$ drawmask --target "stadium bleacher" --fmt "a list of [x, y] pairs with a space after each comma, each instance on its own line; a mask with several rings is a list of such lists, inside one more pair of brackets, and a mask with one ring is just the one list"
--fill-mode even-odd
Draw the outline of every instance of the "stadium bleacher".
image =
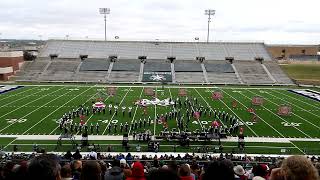
[[224, 61], [211, 61], [209, 62], [207, 61], [203, 64], [205, 64], [205, 67], [207, 72], [224, 73], [234, 73], [234, 71], [229, 63], [227, 63]]
[[159, 60], [158, 62], [156, 61], [147, 61], [144, 65], [144, 71], [147, 72], [171, 72], [171, 67], [170, 63]]
[[[232, 43], [220, 42], [206, 43], [200, 42], [196, 43], [178, 42], [160, 42], [108, 41], [109, 42], [99, 41], [49, 40], [39, 54], [39, 56], [34, 62], [26, 62], [22, 71], [17, 73], [15, 79], [18, 81], [23, 80], [34, 81], [52, 81], [57, 80], [61, 81], [68, 80], [72, 81], [115, 82], [142, 82], [142, 77], [144, 72], [170, 72], [172, 76], [172, 83], [189, 83], [246, 84], [292, 84], [292, 82], [280, 68], [272, 59], [263, 43]], [[225, 61], [226, 57], [234, 57], [233, 65]], [[117, 56], [117, 60], [110, 63], [109, 56]], [[174, 58], [173, 65], [166, 61], [169, 56]], [[146, 61], [143, 63], [137, 58], [145, 55]], [[203, 57], [206, 59], [202, 62], [196, 62], [197, 57]], [[263, 65], [254, 59], [258, 57], [263, 58]], [[54, 59], [48, 60], [52, 54], [57, 55]], [[88, 57], [81, 61], [79, 57], [83, 55]]]
[[82, 63], [80, 67], [80, 71], [108, 71], [109, 67], [109, 63], [110, 64], [108, 60], [106, 59], [85, 59]]
[[243, 61], [241, 62], [235, 62], [234, 64], [240, 76], [243, 81], [244, 82], [248, 84], [273, 84], [273, 83], [272, 79], [270, 79], [266, 71], [262, 67], [260, 62], [250, 61]]
[[200, 64], [194, 61], [195, 62], [186, 63], [188, 62], [182, 62], [176, 61], [175, 64], [175, 72], [202, 72], [202, 70]]

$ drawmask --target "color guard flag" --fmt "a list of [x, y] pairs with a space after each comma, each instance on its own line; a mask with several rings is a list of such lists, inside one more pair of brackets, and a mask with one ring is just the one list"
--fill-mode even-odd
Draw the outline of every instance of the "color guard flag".
[[80, 124], [83, 125], [85, 124], [85, 121], [84, 120], [80, 120]]
[[80, 115], [80, 120], [84, 120], [85, 119], [85, 115]]
[[200, 112], [194, 112], [193, 116], [194, 116], [195, 119], [199, 119], [200, 117]]
[[237, 107], [237, 102], [238, 101], [234, 100], [232, 102], [232, 107], [235, 108]]
[[219, 127], [219, 122], [215, 120], [212, 122], [212, 126], [215, 127]]
[[248, 111], [250, 113], [255, 113], [254, 109], [252, 108], [248, 108], [247, 112]]

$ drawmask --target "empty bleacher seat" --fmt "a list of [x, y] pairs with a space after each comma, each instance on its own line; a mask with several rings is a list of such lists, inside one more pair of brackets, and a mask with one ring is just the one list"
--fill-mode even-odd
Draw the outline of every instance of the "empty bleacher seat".
[[144, 66], [144, 72], [171, 72], [171, 64], [167, 62], [150, 62], [148, 60]]
[[82, 63], [80, 67], [80, 71], [108, 71], [109, 67], [109, 63], [110, 64], [108, 60], [106, 59], [85, 59]]

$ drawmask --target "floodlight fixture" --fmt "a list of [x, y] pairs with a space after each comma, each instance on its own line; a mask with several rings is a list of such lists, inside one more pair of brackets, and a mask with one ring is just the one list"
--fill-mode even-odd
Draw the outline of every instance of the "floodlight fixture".
[[216, 11], [212, 9], [209, 9], [205, 10], [205, 15], [208, 15], [208, 21], [207, 36], [207, 44], [209, 42], [209, 38], [210, 26], [209, 25], [211, 21], [211, 16], [214, 16]]
[[105, 30], [105, 42], [106, 40], [106, 15], [109, 14], [110, 14], [110, 8], [99, 8], [99, 13], [104, 15]]

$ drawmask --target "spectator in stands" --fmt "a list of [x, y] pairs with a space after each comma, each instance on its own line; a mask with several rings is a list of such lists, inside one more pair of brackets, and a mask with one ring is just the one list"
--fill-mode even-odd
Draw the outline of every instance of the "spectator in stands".
[[92, 160], [97, 160], [98, 156], [97, 158], [97, 151], [96, 153], [93, 149], [89, 154], [89, 158]]
[[16, 180], [25, 179], [27, 177], [27, 173], [28, 163], [27, 161], [23, 161], [18, 164], [14, 166], [12, 171], [14, 174], [13, 180], [14, 179], [18, 179]]
[[147, 176], [147, 180], [180, 180], [179, 176], [174, 172], [172, 170], [160, 168], [159, 169], [155, 169], [149, 172], [149, 175]]
[[277, 168], [273, 169], [271, 175], [270, 180], [277, 180], [281, 179], [288, 180], [319, 180], [319, 175], [316, 169], [309, 159], [303, 156], [291, 156], [284, 160], [280, 168]]
[[139, 162], [134, 162], [132, 166], [132, 172], [131, 176], [126, 178], [126, 180], [146, 180], [144, 173], [144, 169], [143, 165]]
[[180, 180], [194, 180], [194, 178], [189, 174], [191, 173], [190, 170], [189, 166], [186, 164], [184, 164], [180, 166], [178, 173], [180, 177]]
[[59, 180], [61, 179], [60, 172], [60, 165], [59, 165], [55, 155], [51, 155], [43, 154], [45, 155], [41, 155], [32, 159], [28, 167], [28, 179], [33, 180]]
[[82, 158], [82, 154], [81, 156], [80, 152], [78, 148], [74, 154], [73, 153], [73, 158], [76, 160], [78, 160]]
[[105, 176], [107, 169], [107, 164], [102, 160], [100, 161], [99, 162], [101, 169], [101, 179], [103, 180]]
[[70, 160], [72, 159], [72, 155], [70, 150], [68, 150], [66, 154], [64, 156], [65, 159]]
[[224, 159], [226, 160], [218, 160], [214, 161], [208, 165], [208, 166], [205, 170], [204, 174], [203, 174], [201, 179], [204, 180], [211, 180], [215, 179], [220, 180], [234, 180], [233, 164], [232, 163], [230, 160]]
[[120, 161], [118, 159], [114, 159], [112, 163], [112, 168], [106, 172], [105, 177], [104, 179], [107, 180], [122, 180], [124, 179], [124, 175], [123, 171], [120, 167]]
[[192, 161], [192, 163], [190, 167], [191, 170], [191, 174], [194, 174], [194, 179], [197, 180], [198, 180], [200, 175], [201, 171], [198, 164], [197, 163], [195, 159]]
[[82, 169], [82, 161], [78, 160], [74, 160], [76, 161], [73, 161], [71, 165], [72, 173], [73, 180], [80, 180], [81, 173]]
[[99, 163], [95, 161], [86, 161], [84, 165], [81, 173], [81, 177], [80, 180], [101, 180], [101, 168]]
[[61, 176], [62, 180], [72, 180], [72, 173], [71, 166], [68, 164], [64, 165], [61, 169]]
[[15, 164], [13, 163], [14, 162], [8, 161], [3, 168], [3, 170], [2, 175], [1, 173], [3, 179], [12, 179], [13, 175], [13, 172], [12, 171]]
[[121, 159], [120, 162], [120, 168], [121, 168], [123, 172], [125, 177], [127, 177], [131, 176], [132, 172], [129, 165], [127, 163], [125, 159]]
[[178, 174], [178, 169], [179, 169], [176, 161], [174, 160], [172, 161], [170, 161], [168, 165], [169, 170], [173, 171], [174, 173]]
[[315, 166], [318, 171], [319, 177], [320, 175], [320, 162], [317, 162], [315, 165]]
[[235, 176], [235, 180], [247, 180], [247, 176], [244, 174], [246, 173], [242, 166], [240, 165], [238, 165], [233, 168]]
[[267, 165], [263, 164], [260, 164], [253, 166], [252, 172], [254, 175], [254, 177], [261, 177], [265, 179], [268, 179], [269, 171], [269, 169]]

